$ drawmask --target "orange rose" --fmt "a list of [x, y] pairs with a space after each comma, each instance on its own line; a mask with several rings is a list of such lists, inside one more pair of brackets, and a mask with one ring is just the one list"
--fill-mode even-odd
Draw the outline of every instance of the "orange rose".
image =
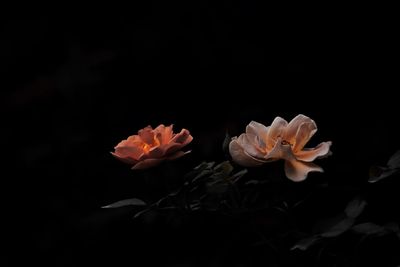
[[128, 139], [121, 141], [115, 148], [115, 152], [111, 152], [112, 155], [124, 162], [133, 165], [132, 169], [144, 169], [152, 167], [160, 163], [165, 160], [170, 160], [178, 158], [190, 152], [191, 151], [184, 152], [180, 150], [192, 141], [193, 139], [188, 130], [182, 129], [180, 133], [176, 134], [173, 133], [173, 125], [167, 126], [167, 127], [162, 124], [153, 130], [151, 126], [148, 126], [138, 131], [138, 135], [129, 136]]
[[300, 114], [288, 123], [287, 121], [277, 116], [269, 128], [255, 121], [250, 122], [246, 129], [246, 133], [241, 134], [238, 138], [234, 137], [230, 143], [229, 150], [233, 160], [240, 165], [249, 167], [254, 166], [258, 166], [268, 162], [280, 159], [285, 159], [285, 172], [287, 177], [294, 181], [300, 181], [304, 180], [309, 172], [323, 172], [322, 168], [312, 163], [315, 159], [330, 155], [330, 150], [331, 142], [324, 142], [313, 148], [303, 148], [318, 129], [314, 121], [308, 117]]

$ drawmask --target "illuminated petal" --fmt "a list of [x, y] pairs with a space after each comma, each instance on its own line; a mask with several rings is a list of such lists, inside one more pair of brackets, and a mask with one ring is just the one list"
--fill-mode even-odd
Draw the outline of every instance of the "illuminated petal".
[[161, 148], [166, 151], [165, 152], [164, 154], [167, 155], [174, 153], [179, 150], [183, 147], [183, 145], [178, 143], [170, 143], [166, 145]]
[[247, 153], [253, 157], [258, 158], [263, 158], [265, 153], [263, 153], [263, 149], [261, 148], [259, 144], [258, 137], [252, 134], [241, 134], [237, 140], [237, 141], [241, 146], [244, 150]]
[[280, 159], [291, 160], [295, 159], [294, 155], [293, 154], [292, 149], [290, 145], [286, 145], [282, 144], [282, 139], [280, 138], [278, 138], [275, 145], [271, 151], [264, 157], [264, 159], [269, 160], [275, 160]]
[[123, 141], [128, 141], [126, 142], [132, 145], [136, 145], [144, 143], [143, 142], [139, 135], [134, 135], [130, 136], [127, 138], [128, 139]]
[[115, 153], [118, 157], [123, 158], [129, 157], [136, 160], [140, 158], [143, 154], [143, 150], [141, 147], [129, 145], [124, 145], [128, 143], [125, 140], [123, 141], [115, 147]]
[[160, 158], [164, 156], [165, 152], [161, 147], [154, 147], [150, 149], [147, 156], [149, 157], [147, 158]]
[[237, 139], [235, 138], [230, 142], [229, 146], [229, 150], [230, 154], [232, 157], [233, 161], [242, 166], [249, 167], [262, 165], [266, 161], [256, 159], [244, 151], [243, 147], [239, 144]]
[[265, 144], [266, 141], [268, 136], [268, 132], [270, 127], [267, 127], [260, 123], [253, 121], [252, 121], [247, 125], [246, 130], [246, 134], [250, 134], [258, 136]]
[[193, 139], [193, 137], [191, 136], [189, 131], [185, 129], [182, 129], [180, 133], [176, 134], [171, 140], [170, 142], [173, 143], [177, 143], [182, 145], [183, 146], [184, 146], [190, 143]]
[[173, 125], [167, 126], [167, 127], [162, 124], [155, 128], [154, 131], [156, 134], [156, 138], [159, 140], [160, 144], [168, 144], [172, 138], [173, 136]]
[[297, 133], [298, 130], [302, 123], [313, 123], [315, 124], [313, 120], [306, 116], [301, 114], [300, 114], [291, 120], [287, 126], [285, 134], [284, 139], [292, 144], [294, 144], [296, 140], [295, 140]]
[[333, 143], [329, 141], [330, 142], [324, 142], [319, 144], [316, 148], [306, 149], [296, 152], [296, 158], [301, 161], [310, 162], [316, 159], [317, 158], [323, 157], [329, 154], [330, 152], [330, 147]]
[[280, 117], [276, 117], [272, 123], [268, 131], [267, 137], [266, 141], [267, 149], [271, 149], [275, 146], [276, 142], [276, 141], [279, 137], [283, 137], [283, 134], [285, 130], [288, 123], [287, 122], [287, 121]]
[[296, 153], [304, 148], [304, 147], [317, 130], [317, 125], [313, 122], [305, 122], [300, 125], [300, 126], [297, 131], [293, 148], [293, 151]]
[[152, 126], [148, 126], [143, 129], [139, 130], [138, 134], [143, 141], [144, 142], [150, 145], [154, 143], [154, 133], [151, 127]]
[[312, 163], [307, 162], [303, 162], [293, 159], [294, 160], [289, 160], [285, 161], [285, 173], [287, 177], [288, 178], [293, 181], [298, 182], [302, 181], [306, 179], [309, 172], [323, 172], [322, 168]]

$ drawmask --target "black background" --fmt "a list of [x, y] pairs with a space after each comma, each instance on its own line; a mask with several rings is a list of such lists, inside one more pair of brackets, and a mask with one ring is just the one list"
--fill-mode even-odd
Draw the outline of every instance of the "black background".
[[[229, 231], [222, 231], [217, 219], [211, 235], [202, 235], [206, 230], [183, 229], [194, 235], [192, 239], [179, 232], [174, 236], [162, 227], [147, 229], [130, 221], [126, 211], [110, 212], [98, 208], [114, 201], [142, 194], [135, 181], [138, 175], [108, 154], [118, 142], [147, 125], [174, 124], [176, 130], [187, 127], [194, 137], [191, 155], [176, 162], [192, 167], [201, 160], [224, 160], [221, 146], [226, 130], [233, 135], [240, 134], [251, 119], [268, 125], [276, 115], [289, 120], [301, 112], [317, 121], [319, 130], [311, 145], [328, 140], [333, 141], [333, 156], [320, 162], [327, 174], [324, 178], [335, 184], [346, 185], [363, 184], [368, 178], [369, 165], [383, 162], [400, 147], [399, 139], [396, 89], [398, 85], [395, 74], [393, 47], [388, 21], [381, 20], [379, 24], [358, 18], [353, 20], [321, 16], [312, 20], [300, 14], [290, 20], [291, 14], [277, 18], [255, 5], [243, 1], [218, 4], [205, 1], [195, 4], [139, 4], [128, 10], [114, 14], [103, 12], [36, 15], [31, 17], [3, 19], [1, 33], [1, 112], [3, 116], [2, 143], [5, 168], [2, 176], [6, 210], [11, 212], [7, 217], [10, 246], [15, 253], [9, 254], [11, 263], [39, 261], [43, 266], [123, 265], [146, 266], [157, 263], [172, 267], [174, 263], [191, 264], [225, 264], [232, 250], [218, 257], [219, 246], [214, 241], [230, 237]], [[370, 217], [380, 222], [399, 219], [395, 205], [398, 198], [395, 185], [389, 183], [377, 188], [370, 196], [375, 202]], [[333, 212], [345, 203], [349, 196], [333, 195], [331, 200], [324, 199]], [[384, 243], [377, 255], [366, 258], [379, 262], [393, 255]], [[187, 241], [198, 244], [192, 250], [182, 243]], [[316, 181], [320, 176], [312, 175], [309, 180]], [[309, 210], [310, 224], [315, 215]], [[288, 259], [287, 266], [298, 266]], [[301, 258], [308, 267], [307, 258]]]

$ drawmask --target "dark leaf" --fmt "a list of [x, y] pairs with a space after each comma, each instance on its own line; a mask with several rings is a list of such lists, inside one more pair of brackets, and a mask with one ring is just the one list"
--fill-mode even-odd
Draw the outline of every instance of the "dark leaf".
[[387, 165], [388, 165], [389, 168], [393, 169], [400, 168], [400, 150], [398, 151], [393, 155], [392, 156], [389, 160]]
[[387, 233], [386, 229], [383, 227], [373, 223], [367, 222], [368, 223], [364, 223], [356, 225], [352, 227], [352, 230], [357, 233], [370, 235], [372, 234], [377, 235], [381, 235]]
[[370, 168], [370, 177], [368, 181], [368, 182], [373, 183], [377, 182], [383, 179], [391, 176], [400, 170], [387, 168], [375, 166]]
[[234, 174], [231, 178], [232, 182], [235, 183], [246, 174], [247, 174], [248, 170], [246, 169], [244, 169]]
[[151, 209], [152, 208], [149, 208], [145, 209], [141, 211], [136, 213], [133, 218], [137, 218], [145, 213], [150, 211]]
[[204, 178], [208, 178], [209, 176], [213, 174], [213, 171], [208, 169], [205, 169], [202, 171], [196, 176], [194, 178], [192, 181], [192, 183], [193, 183], [199, 180]]
[[229, 145], [231, 140], [231, 136], [227, 133], [229, 132], [226, 132], [225, 138], [222, 145], [222, 149], [225, 154], [229, 155]]
[[254, 185], [261, 183], [257, 180], [250, 180], [245, 183], [247, 185], [255, 184]]
[[215, 163], [216, 162], [202, 162], [202, 163], [195, 167], [194, 170], [200, 171], [205, 169], [209, 169], [213, 167]]
[[362, 212], [367, 204], [367, 202], [363, 199], [361, 197], [357, 197], [350, 201], [345, 210], [345, 213], [348, 217], [353, 218], [357, 218]]
[[372, 183], [376, 182], [393, 175], [394, 174], [400, 171], [400, 150], [399, 150], [390, 158], [387, 164], [387, 167], [373, 166], [370, 170], [370, 175], [369, 182]]
[[175, 210], [179, 208], [175, 206], [165, 206], [167, 207], [163, 207], [156, 209], [159, 210]]
[[303, 251], [307, 250], [310, 247], [315, 244], [322, 239], [318, 236], [312, 236], [307, 238], [302, 239], [295, 244], [291, 249], [292, 250], [298, 249]]
[[354, 218], [350, 218], [344, 217], [344, 218], [333, 225], [325, 231], [320, 234], [320, 236], [325, 237], [335, 237], [340, 235], [345, 232], [351, 228], [355, 221], [355, 219]]
[[210, 163], [204, 162], [203, 162], [197, 166], [191, 171], [184, 176], [185, 180], [193, 180], [193, 178], [197, 176], [202, 172], [205, 170], [211, 171], [212, 167], [214, 166], [214, 162], [208, 162]]
[[225, 161], [219, 164], [215, 167], [214, 166], [214, 171], [218, 172], [222, 172], [225, 176], [227, 176], [232, 172], [233, 168], [233, 167], [230, 163], [229, 161]]
[[212, 184], [208, 184], [207, 188], [207, 192], [213, 194], [221, 194], [225, 193], [228, 189], [229, 188], [229, 184], [225, 183], [214, 183]]
[[390, 230], [388, 231], [396, 232], [394, 233], [400, 232], [400, 229], [399, 224], [398, 224], [394, 222], [389, 222], [391, 223], [388, 223], [384, 225], [385, 229]]
[[117, 208], [127, 206], [132, 206], [130, 205], [137, 206], [143, 206], [147, 204], [145, 202], [141, 200], [136, 198], [131, 198], [133, 199], [127, 199], [119, 201], [109, 205], [104, 206], [101, 208]]

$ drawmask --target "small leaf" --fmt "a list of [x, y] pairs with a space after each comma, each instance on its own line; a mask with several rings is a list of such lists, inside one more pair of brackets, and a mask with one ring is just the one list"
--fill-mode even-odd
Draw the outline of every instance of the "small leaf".
[[210, 163], [204, 162], [203, 162], [197, 166], [191, 171], [184, 175], [185, 180], [193, 180], [193, 178], [197, 176], [202, 172], [205, 170], [211, 171], [212, 167], [214, 166], [214, 162], [208, 162]]
[[147, 204], [145, 202], [141, 200], [136, 198], [131, 198], [133, 199], [127, 199], [115, 202], [115, 203], [101, 207], [104, 208], [117, 208], [127, 206], [132, 206], [130, 205], [137, 206], [143, 206]]
[[248, 170], [246, 169], [244, 169], [234, 174], [231, 178], [232, 182], [235, 183], [246, 174], [247, 174]]
[[231, 137], [227, 131], [225, 137], [225, 138], [223, 142], [222, 147], [223, 152], [227, 154], [228, 156], [229, 154], [229, 145], [231, 141]]
[[368, 181], [370, 183], [374, 183], [379, 181], [383, 179], [391, 176], [399, 171], [400, 170], [387, 168], [376, 166], [373, 167], [371, 167], [370, 172], [370, 177]]
[[346, 215], [351, 218], [357, 218], [362, 212], [367, 204], [367, 202], [363, 199], [361, 197], [357, 197], [350, 201], [345, 210]]
[[228, 190], [229, 186], [229, 184], [223, 183], [212, 183], [207, 185], [207, 192], [213, 194], [220, 194], [224, 193]]
[[225, 161], [221, 163], [214, 167], [214, 171], [218, 172], [222, 172], [225, 176], [227, 176], [232, 172], [233, 168], [233, 167], [230, 163], [229, 161]]
[[340, 235], [350, 229], [353, 224], [354, 224], [355, 220], [354, 218], [344, 218], [336, 224], [331, 227], [330, 229], [325, 232], [321, 233], [320, 236], [325, 237], [335, 237]]
[[400, 168], [400, 150], [398, 151], [393, 155], [392, 156], [389, 160], [387, 165], [388, 165], [389, 168], [393, 169]]
[[202, 162], [202, 163], [195, 167], [194, 170], [198, 170], [209, 169], [213, 167], [215, 163], [216, 162]]
[[208, 169], [204, 169], [206, 170], [201, 171], [198, 175], [193, 178], [192, 183], [193, 183], [203, 178], [207, 178], [208, 177], [212, 174], [213, 174], [213, 171]]
[[133, 218], [137, 218], [143, 214], [150, 211], [151, 209], [152, 208], [147, 208], [141, 211], [136, 213]]
[[394, 233], [400, 232], [400, 229], [399, 224], [398, 224], [394, 222], [390, 222], [388, 223], [387, 223], [384, 225], [385, 229], [390, 230], [388, 231], [396, 232]]
[[383, 227], [373, 223], [367, 222], [368, 223], [364, 223], [356, 225], [352, 227], [352, 230], [357, 233], [370, 235], [373, 234], [377, 234], [379, 235], [384, 234], [386, 233], [386, 229]]
[[310, 247], [315, 244], [319, 241], [320, 241], [321, 237], [317, 236], [313, 236], [306, 238], [302, 239], [295, 244], [291, 249], [292, 250], [298, 249], [304, 251], [308, 249]]
[[261, 183], [257, 180], [250, 180], [245, 183], [247, 185], [255, 184], [254, 185]]

